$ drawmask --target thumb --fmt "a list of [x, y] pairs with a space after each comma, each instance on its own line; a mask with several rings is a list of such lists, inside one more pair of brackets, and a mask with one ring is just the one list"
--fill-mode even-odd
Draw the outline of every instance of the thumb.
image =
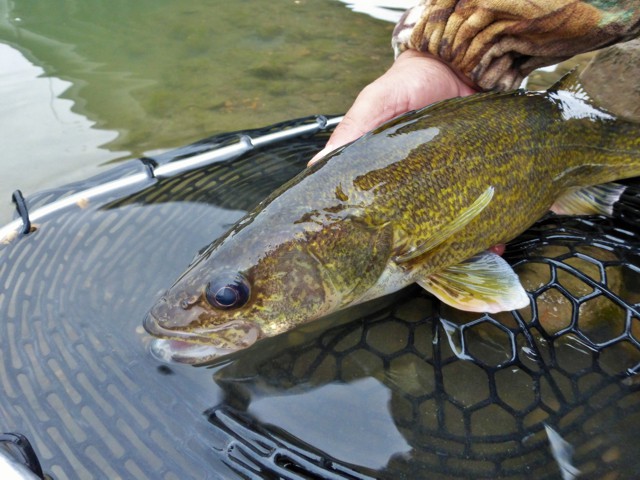
[[[326, 146], [311, 159], [308, 164], [309, 166], [316, 162], [334, 150], [356, 140], [369, 131], [380, 125], [394, 116], [394, 112], [383, 104], [386, 102], [380, 100], [384, 95], [370, 85], [363, 90], [342, 120], [337, 126], [327, 142]], [[383, 108], [379, 107], [382, 102]]]
[[308, 166], [312, 165], [332, 151], [342, 146], [355, 140], [368, 131], [367, 127], [359, 125], [353, 118], [351, 112], [348, 112], [337, 126], [327, 142], [324, 148], [319, 152], [308, 162]]

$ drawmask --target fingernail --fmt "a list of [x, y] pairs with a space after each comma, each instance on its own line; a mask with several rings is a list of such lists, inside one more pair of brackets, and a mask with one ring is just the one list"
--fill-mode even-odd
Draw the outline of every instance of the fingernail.
[[308, 162], [307, 166], [311, 166], [312, 165], [324, 157], [330, 150], [330, 149], [326, 147], [319, 152]]

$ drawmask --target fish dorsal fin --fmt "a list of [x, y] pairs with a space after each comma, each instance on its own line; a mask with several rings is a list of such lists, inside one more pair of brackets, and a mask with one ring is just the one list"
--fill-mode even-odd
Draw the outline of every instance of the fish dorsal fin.
[[477, 255], [459, 264], [451, 266], [442, 271], [416, 281], [424, 288], [445, 303], [458, 309], [466, 311], [495, 313], [503, 311], [519, 309], [529, 305], [530, 299], [521, 284], [517, 275], [506, 261], [498, 255], [487, 251]]
[[557, 214], [568, 215], [602, 215], [611, 216], [613, 212], [613, 207], [627, 187], [624, 185], [614, 183], [603, 184], [581, 188], [570, 189], [557, 198], [550, 210]]
[[401, 263], [409, 261], [418, 257], [434, 248], [462, 229], [486, 208], [489, 204], [494, 194], [494, 187], [490, 186], [468, 207], [460, 212], [458, 216], [451, 222], [440, 229], [440, 230], [420, 244], [413, 246], [409, 249], [393, 257], [393, 260], [397, 263]]
[[548, 89], [549, 92], [567, 91], [572, 92], [576, 92], [582, 90], [582, 84], [579, 77], [578, 71], [578, 67], [575, 67], [561, 78]]

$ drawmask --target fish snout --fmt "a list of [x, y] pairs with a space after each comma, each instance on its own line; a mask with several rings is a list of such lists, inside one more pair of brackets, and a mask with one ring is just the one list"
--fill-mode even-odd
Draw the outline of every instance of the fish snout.
[[184, 325], [179, 320], [182, 316], [178, 314], [183, 309], [174, 307], [163, 297], [152, 307], [143, 320], [143, 327], [150, 335], [160, 338], [191, 337], [188, 333], [176, 329]]
[[179, 302], [171, 302], [166, 297], [162, 297], [150, 310], [144, 322], [145, 326], [148, 323], [155, 323], [159, 328], [170, 329], [182, 328], [187, 326], [196, 318], [201, 309], [197, 305], [195, 307], [192, 302], [187, 302], [187, 300], [183, 300]]
[[150, 312], [148, 312], [143, 321], [143, 327], [147, 333], [154, 336], [158, 336], [161, 332], [157, 318]]
[[150, 312], [144, 320], [143, 324], [146, 331], [157, 338], [152, 341], [150, 345], [151, 354], [156, 358], [164, 362], [173, 363], [202, 364], [220, 358], [246, 348], [265, 336], [257, 324], [240, 320], [230, 322], [213, 329], [199, 329], [194, 332], [184, 332], [177, 330], [168, 330], [159, 325], [155, 317]]
[[158, 316], [153, 308], [150, 312], [148, 312], [143, 321], [143, 326], [147, 333], [153, 336], [161, 338], [171, 337], [175, 337], [178, 332], [173, 331], [166, 328], [166, 317], [162, 316]]

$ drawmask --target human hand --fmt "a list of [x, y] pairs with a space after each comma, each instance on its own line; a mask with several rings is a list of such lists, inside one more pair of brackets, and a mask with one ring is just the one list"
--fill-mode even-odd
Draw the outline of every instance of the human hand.
[[312, 164], [330, 152], [354, 140], [385, 122], [403, 113], [424, 107], [438, 101], [458, 96], [465, 96], [476, 92], [470, 87], [452, 70], [444, 63], [431, 55], [408, 49], [400, 55], [387, 72], [363, 89], [343, 119], [333, 132], [324, 149], [314, 156], [308, 165]]
[[571, 0], [421, 0], [403, 14], [394, 30], [392, 41], [394, 51], [417, 50], [431, 53], [454, 67], [475, 85], [485, 90], [505, 91], [518, 88], [524, 78], [537, 68], [558, 63], [575, 55], [638, 37], [640, 21], [640, 10], [638, 0], [618, 1]]

